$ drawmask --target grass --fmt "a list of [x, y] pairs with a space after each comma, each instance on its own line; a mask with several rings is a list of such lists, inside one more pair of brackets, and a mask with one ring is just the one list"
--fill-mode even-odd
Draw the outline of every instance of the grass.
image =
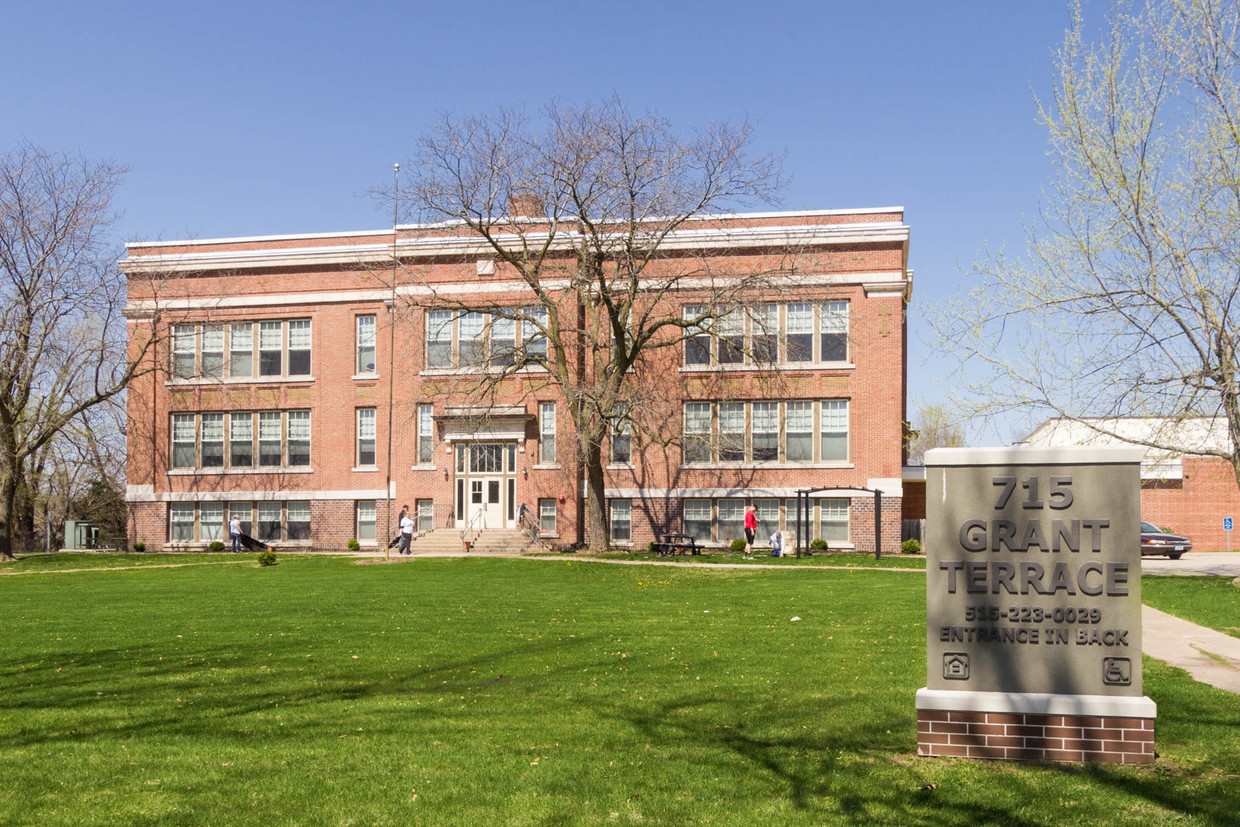
[[224, 565], [0, 577], [6, 632], [0, 639], [0, 771], [7, 782], [0, 815], [3, 824], [715, 824], [955, 824], [1240, 823], [1240, 703], [1155, 661], [1146, 661], [1145, 690], [1159, 704], [1158, 763], [1155, 767], [990, 764], [916, 758], [913, 692], [925, 682], [924, 580], [896, 572], [583, 565], [575, 560], [421, 559], [397, 565], [362, 565], [340, 558], [283, 557], [276, 567]]
[[1143, 602], [1155, 608], [1201, 625], [1212, 628], [1240, 638], [1240, 588], [1232, 584], [1233, 578], [1212, 576], [1147, 576], [1143, 578], [1142, 595]]
[[872, 554], [815, 551], [812, 555], [803, 554], [799, 560], [791, 551], [788, 556], [777, 558], [770, 557], [769, 549], [755, 548], [752, 559], [745, 559], [743, 552], [711, 550], [698, 555], [659, 556], [646, 551], [614, 552], [593, 556], [604, 559], [618, 559], [645, 562], [662, 562], [671, 560], [680, 563], [791, 566], [796, 567], [895, 568], [925, 569], [925, 555], [886, 555], [877, 560]]

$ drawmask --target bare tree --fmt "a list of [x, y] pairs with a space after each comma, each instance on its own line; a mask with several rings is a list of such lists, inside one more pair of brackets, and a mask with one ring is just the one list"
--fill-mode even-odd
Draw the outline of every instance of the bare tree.
[[1028, 228], [1026, 256], [987, 255], [976, 265], [977, 287], [942, 313], [938, 329], [944, 347], [962, 354], [965, 392], [957, 401], [985, 414], [1019, 410], [1080, 420], [1111, 435], [1117, 416], [1154, 417], [1166, 424], [1137, 442], [1179, 452], [1201, 448], [1183, 444], [1187, 416], [1213, 416], [1227, 422], [1230, 439], [1216, 453], [1230, 462], [1240, 479], [1240, 406], [1237, 357], [1237, 292], [1240, 288], [1240, 13], [1236, 0], [1151, 0], [1140, 5], [1116, 0], [1107, 29], [1093, 42], [1078, 9], [1057, 56], [1053, 100], [1038, 105], [1058, 170], [1038, 220]]
[[26, 477], [32, 460], [39, 460], [45, 448], [88, 410], [122, 393], [138, 362], [126, 359], [125, 285], [115, 265], [118, 250], [108, 233], [115, 219], [110, 203], [123, 170], [117, 166], [49, 152], [26, 144], [0, 157], [0, 504], [6, 517], [0, 537], [0, 556], [12, 558], [15, 539], [28, 539], [33, 529], [33, 498], [18, 495], [31, 482]]
[[942, 404], [925, 404], [919, 406], [913, 420], [909, 425], [908, 454], [907, 461], [908, 465], [923, 465], [926, 451], [935, 448], [966, 446], [965, 426], [958, 417], [953, 415], [949, 406]]
[[[483, 309], [504, 326], [519, 322], [524, 333], [509, 351], [482, 356], [470, 395], [480, 399], [510, 387], [513, 374], [538, 365], [563, 397], [577, 437], [576, 453], [587, 484], [588, 534], [592, 550], [604, 550], [607, 543], [603, 447], [609, 430], [623, 423], [639, 431], [651, 420], [667, 421], [657, 390], [635, 378], [666, 369], [674, 348], [690, 336], [723, 336], [719, 321], [737, 312], [759, 286], [791, 269], [786, 249], [748, 264], [712, 259], [688, 249], [669, 250], [668, 241], [678, 229], [750, 203], [769, 202], [782, 186], [780, 161], [770, 156], [750, 158], [751, 125], [714, 124], [690, 135], [677, 132], [665, 118], [653, 113], [636, 113], [616, 98], [574, 109], [550, 104], [538, 124], [513, 111], [456, 120], [445, 118], [437, 130], [421, 139], [410, 179], [398, 195], [407, 215], [423, 221], [445, 222], [476, 243], [478, 255], [493, 257], [498, 273], [522, 283], [529, 299], [515, 305], [479, 307], [477, 296], [462, 297], [415, 269], [401, 275], [422, 284], [417, 307], [450, 309], [461, 315]], [[691, 297], [697, 309], [685, 316], [673, 295]], [[456, 377], [444, 385], [460, 393], [463, 383]]]

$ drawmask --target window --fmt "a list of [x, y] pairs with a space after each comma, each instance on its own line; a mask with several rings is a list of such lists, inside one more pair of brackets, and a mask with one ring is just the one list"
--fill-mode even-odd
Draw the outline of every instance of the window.
[[258, 514], [257, 539], [264, 542], [276, 541], [281, 539], [281, 502], [260, 502], [257, 506]]
[[764, 303], [751, 310], [751, 319], [753, 342], [753, 353], [754, 361], [761, 365], [775, 364], [778, 360], [779, 305], [774, 303]]
[[717, 320], [715, 328], [719, 338], [718, 347], [718, 363], [723, 364], [736, 364], [743, 363], [745, 359], [744, 315], [740, 311], [734, 310], [720, 316]]
[[786, 404], [786, 458], [789, 463], [805, 462], [813, 462], [813, 403], [805, 401], [791, 401]]
[[427, 313], [427, 330], [426, 363], [428, 368], [444, 368], [452, 366], [452, 345], [453, 317], [451, 311], [435, 310]]
[[263, 467], [280, 467], [282, 459], [281, 413], [277, 411], [265, 411], [259, 413], [259, 465]]
[[224, 524], [224, 503], [201, 503], [199, 507], [199, 519], [200, 537], [203, 542], [223, 541], [225, 537]]
[[229, 504], [230, 522], [234, 517], [240, 521], [242, 534], [252, 535], [252, 521], [251, 523], [252, 509], [250, 503], [233, 502]]
[[356, 318], [356, 365], [355, 369], [357, 374], [374, 374], [376, 370], [376, 317], [372, 315], [361, 315]]
[[554, 402], [539, 402], [539, 463], [543, 465], [553, 465], [556, 461], [556, 406]]
[[506, 318], [498, 316], [493, 313], [491, 317], [488, 340], [489, 350], [489, 365], [502, 367], [514, 365], [516, 356], [516, 321], [511, 318]]
[[741, 499], [722, 499], [717, 501], [718, 509], [718, 536], [721, 542], [728, 543], [734, 539], [744, 539], [744, 523], [745, 501]]
[[[710, 365], [711, 338], [707, 329], [707, 320], [698, 325], [686, 328], [687, 337], [685, 343], [684, 361], [686, 365]], [[705, 307], [701, 305], [688, 305], [683, 308], [683, 318], [685, 322], [690, 322], [699, 318], [705, 313]]]
[[194, 540], [194, 526], [195, 516], [193, 503], [171, 503], [169, 510], [170, 519], [169, 530], [169, 540], [173, 542], [185, 542]]
[[231, 378], [247, 378], [253, 376], [253, 322], [231, 324], [230, 329], [230, 351], [229, 370]]
[[848, 448], [849, 417], [847, 400], [828, 400], [821, 403], [821, 457], [823, 461], [840, 460], [847, 460], [849, 455]]
[[196, 349], [196, 331], [194, 325], [174, 325], [172, 329], [172, 375], [177, 378], [189, 378], [196, 375], [195, 353]]
[[626, 499], [616, 499], [610, 501], [610, 533], [612, 542], [626, 544], [631, 542], [631, 501]]
[[611, 463], [618, 465], [631, 465], [631, 449], [632, 445], [631, 426], [626, 411], [612, 421], [611, 438]]
[[202, 332], [201, 361], [201, 376], [211, 378], [222, 378], [224, 374], [224, 356], [225, 330], [222, 325], [205, 325]]
[[719, 462], [743, 462], [745, 458], [745, 442], [746, 420], [744, 403], [722, 403], [718, 406], [719, 412]]
[[374, 542], [376, 538], [376, 501], [357, 501], [356, 506], [356, 537], [360, 543]]
[[[177, 378], [247, 379], [254, 376], [254, 322], [241, 322], [228, 324], [179, 324], [172, 327], [173, 375]], [[297, 319], [286, 321], [274, 320], [258, 322], [258, 375], [262, 378], [309, 377], [311, 367], [311, 319]]]
[[263, 377], [278, 377], [282, 375], [283, 332], [283, 323], [276, 321], [260, 322], [259, 329], [259, 375]]
[[846, 362], [848, 358], [849, 302], [844, 301], [822, 303], [820, 313], [820, 362]]
[[376, 408], [358, 408], [356, 412], [356, 459], [358, 467], [368, 467], [376, 465]]
[[484, 333], [485, 321], [483, 313], [475, 311], [462, 312], [458, 317], [458, 336], [459, 366], [475, 367], [483, 364]]
[[787, 342], [786, 346], [787, 362], [791, 363], [812, 361], [813, 355], [813, 320], [812, 305], [801, 303], [787, 304]]
[[172, 418], [172, 458], [171, 467], [175, 469], [196, 467], [195, 435], [195, 416], [191, 414], [174, 414]]
[[311, 372], [311, 324], [309, 319], [304, 320], [293, 320], [288, 322], [288, 376], [309, 376]]
[[774, 462], [779, 460], [779, 402], [753, 402], [752, 407], [752, 456], [753, 462]]
[[538, 500], [539, 514], [539, 527], [540, 533], [547, 534], [553, 534], [557, 533], [557, 504], [555, 498], [542, 498]]
[[415, 501], [416, 521], [416, 525], [418, 533], [423, 533], [434, 529], [434, 505], [433, 500], [427, 499], [419, 499]]
[[253, 417], [251, 413], [231, 413], [230, 418], [230, 465], [234, 468], [248, 468], [253, 466]]
[[686, 403], [684, 418], [684, 463], [703, 463], [711, 461], [711, 403]]
[[700, 542], [708, 542], [712, 540], [712, 501], [708, 499], [686, 499], [684, 503], [684, 532]]
[[309, 502], [288, 502], [286, 506], [286, 540], [309, 540], [311, 535], [310, 527], [311, 519], [311, 507]]
[[547, 359], [547, 337], [542, 333], [548, 322], [548, 311], [546, 306], [526, 307], [523, 311], [525, 317], [522, 322], [523, 347], [527, 357], [535, 359]]
[[754, 499], [753, 503], [758, 521], [758, 536], [768, 536], [780, 528], [780, 508], [778, 499]]
[[819, 519], [817, 536], [831, 543], [836, 542], [847, 543], [849, 539], [849, 499], [823, 499], [818, 501]]
[[311, 465], [310, 446], [310, 411], [288, 411], [287, 416], [287, 463], [290, 467], [307, 466]]
[[224, 466], [224, 416], [221, 412], [200, 415], [200, 466], [204, 468], [220, 468]]
[[433, 444], [434, 438], [433, 427], [432, 404], [420, 404], [417, 408], [417, 464], [430, 464], [433, 460]]

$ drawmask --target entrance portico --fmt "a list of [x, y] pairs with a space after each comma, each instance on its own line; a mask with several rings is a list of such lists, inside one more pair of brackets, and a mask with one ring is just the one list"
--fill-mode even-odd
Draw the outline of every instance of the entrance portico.
[[471, 525], [476, 528], [515, 528], [517, 519], [518, 497], [518, 453], [524, 451], [527, 424], [535, 418], [521, 406], [497, 406], [493, 407], [447, 407], [443, 415], [437, 417], [445, 441], [451, 445], [453, 459], [455, 527], [462, 528]]

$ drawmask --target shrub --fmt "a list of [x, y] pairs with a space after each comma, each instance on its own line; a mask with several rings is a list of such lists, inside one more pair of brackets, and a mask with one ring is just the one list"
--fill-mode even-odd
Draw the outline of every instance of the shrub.
[[214, 541], [209, 544], [209, 551], [214, 552], [222, 552], [225, 547], [224, 543], [220, 541]]
[[260, 553], [257, 558], [258, 561], [261, 566], [273, 566], [277, 564], [276, 554], [272, 550], [268, 549]]
[[144, 553], [146, 550], [146, 543], [138, 541], [133, 544], [133, 550], [137, 553]]
[[745, 540], [739, 538], [731, 540], [730, 547], [730, 551], [744, 551], [746, 544]]
[[647, 543], [646, 552], [652, 554], [655, 552], [655, 546], [653, 541]]
[[829, 547], [827, 542], [822, 538], [815, 538], [809, 543], [809, 548], [813, 550], [828, 550]]
[[916, 539], [908, 539], [901, 544], [901, 553], [906, 554], [919, 554], [921, 550], [920, 542]]
[[348, 550], [352, 551], [356, 551], [360, 550], [360, 542], [356, 539], [350, 539], [347, 544]]

